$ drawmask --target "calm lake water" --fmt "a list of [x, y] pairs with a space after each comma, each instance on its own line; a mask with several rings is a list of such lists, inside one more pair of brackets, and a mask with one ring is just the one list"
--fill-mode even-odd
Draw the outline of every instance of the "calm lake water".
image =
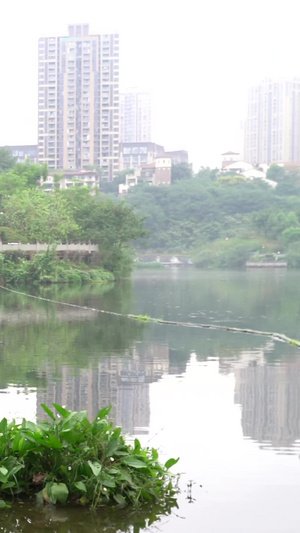
[[[0, 417], [25, 417], [35, 420], [45, 416], [39, 404], [56, 402], [76, 410], [86, 409], [91, 418], [104, 406], [111, 404], [113, 421], [122, 427], [129, 439], [137, 435], [143, 444], [158, 447], [162, 458], [181, 457], [173, 471], [182, 472], [177, 508], [165, 516], [148, 511], [117, 510], [92, 514], [86, 510], [53, 509], [49, 506], [17, 505], [10, 510], [0, 511], [0, 531], [105, 532], [222, 533], [298, 533], [300, 529], [300, 350], [267, 337], [213, 330], [146, 324], [84, 310], [56, 305], [1, 291], [0, 296]], [[137, 271], [131, 280], [109, 287], [96, 286], [80, 288], [57, 287], [42, 290], [39, 294], [45, 297], [90, 307], [126, 313], [145, 314], [160, 318], [249, 328], [285, 334], [293, 338], [300, 338], [300, 272], [277, 271], [217, 272], [170, 268], [165, 270]], [[158, 519], [147, 528], [149, 515]]]

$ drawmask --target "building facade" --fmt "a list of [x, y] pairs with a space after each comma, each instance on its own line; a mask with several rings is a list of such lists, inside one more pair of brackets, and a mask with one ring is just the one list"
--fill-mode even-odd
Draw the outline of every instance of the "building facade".
[[37, 145], [15, 145], [13, 146], [6, 146], [7, 149], [11, 152], [12, 156], [16, 158], [16, 162], [19, 163], [25, 163], [28, 159], [30, 163], [36, 163], [37, 161]]
[[241, 160], [240, 154], [237, 152], [227, 151], [229, 152], [222, 153], [221, 155], [222, 161], [221, 166], [221, 170], [225, 169], [227, 166], [237, 162], [237, 161]]
[[77, 170], [86, 169], [92, 166], [101, 168], [102, 179], [112, 180], [119, 169], [119, 34], [90, 35], [88, 24], [70, 25], [68, 36], [40, 38], [39, 45], [38, 146], [38, 159], [40, 163], [47, 163], [50, 170], [55, 169]]
[[170, 186], [172, 178], [172, 159], [163, 153], [160, 157], [156, 157], [152, 163], [142, 165], [135, 170], [133, 174], [127, 174], [125, 184], [119, 184], [119, 195], [126, 195], [131, 187], [135, 186], [140, 183], [144, 183], [149, 185], [158, 186]]
[[185, 164], [189, 164], [188, 156], [188, 152], [185, 150], [174, 150], [176, 151], [171, 151], [165, 152], [165, 155], [171, 158], [172, 159], [172, 163], [176, 165], [176, 164], [180, 164], [184, 163]]
[[285, 162], [300, 162], [300, 78], [293, 78], [291, 79], [280, 79], [276, 80], [266, 79], [261, 83], [253, 87], [249, 90], [247, 119], [245, 123], [245, 160], [253, 164], [267, 164]]
[[122, 143], [131, 142], [151, 142], [152, 118], [152, 105], [151, 94], [146, 92], [140, 92], [135, 88], [131, 88], [120, 94], [120, 124], [121, 128], [120, 133], [120, 138]]
[[143, 165], [152, 163], [155, 158], [165, 153], [163, 146], [150, 142], [128, 142], [126, 143], [120, 143], [120, 170], [129, 169], [136, 169]]
[[50, 172], [46, 179], [41, 182], [42, 189], [46, 192], [52, 192], [56, 189], [67, 189], [73, 187], [81, 187], [85, 186], [90, 188], [92, 193], [99, 189], [100, 184], [100, 180], [99, 173], [94, 170], [67, 170], [60, 173]]

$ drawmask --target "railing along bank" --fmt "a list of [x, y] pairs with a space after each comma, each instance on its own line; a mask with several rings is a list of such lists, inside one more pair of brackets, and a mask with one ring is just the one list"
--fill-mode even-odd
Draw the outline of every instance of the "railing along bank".
[[[3, 244], [0, 240], [0, 252], [9, 251], [17, 251], [40, 252], [44, 252], [49, 249], [49, 245], [45, 243], [26, 244], [20, 243], [11, 243]], [[56, 251], [61, 252], [98, 252], [100, 247], [97, 244], [85, 243], [84, 244], [78, 243], [68, 243], [62, 244], [55, 245]]]

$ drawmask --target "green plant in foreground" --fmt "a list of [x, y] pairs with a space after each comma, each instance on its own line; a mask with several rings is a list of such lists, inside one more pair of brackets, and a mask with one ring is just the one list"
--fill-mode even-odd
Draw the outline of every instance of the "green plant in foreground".
[[[157, 449], [151, 448], [142, 448], [137, 438], [132, 445], [126, 443], [120, 428], [112, 426], [108, 420], [109, 408], [102, 409], [92, 423], [88, 420], [86, 412], [71, 412], [57, 404], [53, 404], [58, 413], [57, 417], [50, 408], [43, 404], [43, 408], [50, 417], [52, 422], [34, 423], [23, 419], [22, 423], [16, 424], [14, 420], [9, 424], [4, 417], [0, 423], [0, 497], [14, 496], [20, 494], [29, 496], [37, 491], [42, 499], [54, 504], [59, 503], [75, 502], [95, 508], [100, 505], [113, 503], [122, 505], [131, 504], [136, 506], [149, 501], [169, 504], [175, 502], [176, 486], [173, 482], [174, 478], [169, 471], [170, 467], [177, 463], [178, 459], [170, 459], [163, 465], [159, 462]], [[0, 500], [0, 508], [6, 505], [4, 500]]]

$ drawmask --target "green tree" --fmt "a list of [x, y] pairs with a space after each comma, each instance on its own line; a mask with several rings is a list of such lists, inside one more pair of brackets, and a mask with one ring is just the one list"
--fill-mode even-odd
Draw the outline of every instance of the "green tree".
[[72, 212], [63, 196], [59, 194], [46, 194], [41, 190], [37, 189], [33, 190], [29, 189], [25, 189], [3, 200], [3, 209], [5, 224], [21, 234], [30, 242], [38, 241], [50, 244], [59, 241], [65, 241], [71, 232], [75, 233], [78, 229], [78, 225], [75, 223]]
[[133, 258], [132, 250], [131, 246], [133, 241], [142, 238], [145, 234], [143, 219], [134, 212], [134, 208], [128, 205], [123, 201], [113, 200], [100, 193], [92, 196], [87, 188], [82, 187], [81, 189], [71, 188], [60, 193], [67, 201], [76, 222], [80, 229], [79, 234], [81, 239], [86, 240], [90, 240], [95, 243], [99, 244], [100, 254], [100, 263], [102, 267], [114, 273], [115, 277], [122, 277], [128, 274], [132, 268]]
[[288, 264], [289, 267], [294, 268], [300, 268], [300, 241], [296, 242], [294, 242], [290, 244], [287, 250], [286, 257]]
[[284, 244], [288, 244], [295, 242], [300, 241], [300, 226], [296, 227], [290, 227], [286, 229], [282, 232], [282, 239], [284, 243]]
[[16, 158], [12, 156], [10, 150], [4, 147], [0, 147], [0, 174], [14, 167], [16, 163]]
[[193, 177], [193, 172], [191, 166], [187, 163], [180, 163], [176, 164], [172, 164], [171, 175], [171, 182], [173, 183], [179, 180], [183, 180], [190, 179]]
[[89, 237], [92, 241], [99, 244], [100, 250], [100, 264], [106, 269], [114, 273], [116, 277], [122, 277], [128, 275], [132, 268], [133, 257], [130, 244], [135, 240], [144, 236], [145, 232], [143, 225], [143, 220], [135, 214], [133, 208], [128, 206], [123, 202], [116, 202], [104, 199], [95, 203], [88, 219], [86, 219], [83, 228], [85, 235]]
[[0, 193], [1, 197], [10, 195], [19, 190], [25, 190], [27, 182], [25, 176], [21, 176], [14, 172], [14, 170], [11, 170], [0, 174]]
[[212, 243], [203, 246], [193, 252], [193, 259], [196, 264], [201, 267], [232, 268], [239, 268], [244, 266], [252, 253], [261, 250], [263, 245], [262, 242], [258, 240], [240, 239], [235, 238], [233, 239], [217, 240]]
[[285, 168], [276, 164], [271, 164], [268, 170], [266, 175], [267, 179], [273, 180], [274, 181], [281, 182], [285, 177]]
[[109, 194], [118, 195], [119, 193], [119, 185], [121, 184], [125, 184], [126, 180], [126, 176], [130, 174], [130, 175], [134, 174], [134, 169], [125, 169], [117, 174], [116, 178], [113, 181], [109, 182], [106, 180], [102, 180], [100, 184], [100, 189], [102, 193]]
[[202, 182], [209, 181], [214, 181], [216, 180], [219, 173], [219, 171], [217, 168], [213, 169], [211, 169], [208, 167], [201, 167], [197, 173], [196, 173], [195, 177], [202, 180]]
[[48, 174], [48, 169], [46, 165], [31, 164], [28, 160], [24, 163], [19, 163], [15, 165], [12, 169], [8, 170], [0, 175], [0, 195], [10, 195], [18, 190], [23, 190], [27, 188], [35, 188], [39, 186], [42, 179], [46, 178]]
[[292, 176], [287, 176], [285, 180], [281, 182], [279, 182], [276, 188], [276, 194], [282, 196], [299, 196], [300, 194], [300, 183], [295, 182]]

